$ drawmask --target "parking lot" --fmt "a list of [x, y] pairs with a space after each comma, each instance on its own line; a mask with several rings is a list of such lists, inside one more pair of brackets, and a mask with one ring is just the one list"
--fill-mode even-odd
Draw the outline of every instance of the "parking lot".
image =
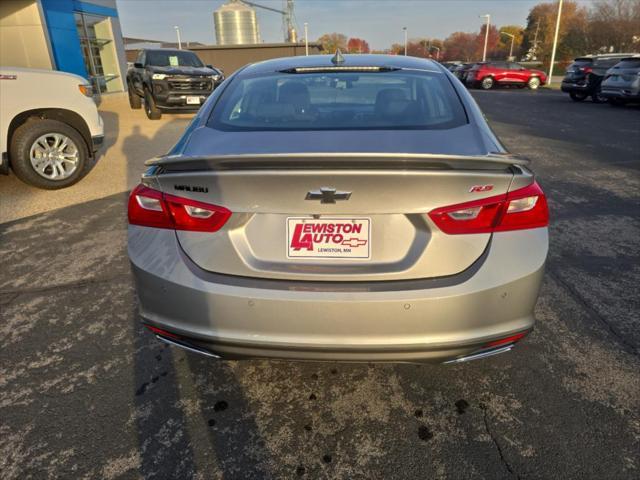
[[551, 245], [546, 277], [536, 311], [538, 320], [535, 331], [510, 353], [457, 366], [395, 364], [348, 364], [257, 361], [214, 361], [160, 344], [138, 323], [135, 296], [126, 253], [126, 190], [136, 184], [146, 158], [165, 152], [189, 122], [189, 115], [167, 116], [150, 123], [141, 111], [130, 112], [124, 97], [106, 98], [101, 107], [107, 130], [104, 153], [93, 173], [72, 188], [55, 192], [34, 190], [12, 178], [0, 178], [0, 418], [0, 470], [3, 478], [493, 478], [636, 478], [640, 477], [640, 307], [640, 109], [572, 102], [558, 91], [499, 90], [473, 93], [496, 132], [511, 151], [530, 157], [549, 200]]

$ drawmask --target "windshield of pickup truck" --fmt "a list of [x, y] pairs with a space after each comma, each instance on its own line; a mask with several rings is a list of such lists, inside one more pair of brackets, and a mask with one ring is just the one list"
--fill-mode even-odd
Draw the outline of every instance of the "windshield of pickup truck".
[[177, 52], [171, 51], [167, 52], [163, 51], [149, 51], [147, 54], [147, 65], [163, 67], [203, 67], [204, 65], [194, 53], [185, 51]]

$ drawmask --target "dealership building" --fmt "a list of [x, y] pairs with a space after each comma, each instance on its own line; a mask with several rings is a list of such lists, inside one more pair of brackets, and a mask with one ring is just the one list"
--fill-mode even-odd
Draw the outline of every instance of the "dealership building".
[[90, 80], [96, 89], [103, 93], [125, 91], [127, 65], [118, 13], [115, 0], [0, 0], [0, 66], [11, 66], [58, 70], [77, 74]]

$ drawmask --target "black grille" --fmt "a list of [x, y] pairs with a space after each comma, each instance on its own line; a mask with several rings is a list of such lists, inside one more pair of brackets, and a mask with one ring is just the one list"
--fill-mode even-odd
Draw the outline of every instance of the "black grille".
[[209, 91], [211, 88], [211, 80], [169, 80], [169, 86], [171, 90], [184, 91]]

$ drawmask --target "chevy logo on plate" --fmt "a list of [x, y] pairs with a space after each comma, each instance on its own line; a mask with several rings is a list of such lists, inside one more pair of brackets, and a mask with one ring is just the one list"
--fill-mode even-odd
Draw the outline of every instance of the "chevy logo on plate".
[[305, 217], [288, 217], [287, 222], [287, 258], [306, 258], [329, 259], [341, 258], [346, 259], [367, 259], [371, 258], [370, 230], [371, 220], [367, 218], [328, 218], [316, 219]]

